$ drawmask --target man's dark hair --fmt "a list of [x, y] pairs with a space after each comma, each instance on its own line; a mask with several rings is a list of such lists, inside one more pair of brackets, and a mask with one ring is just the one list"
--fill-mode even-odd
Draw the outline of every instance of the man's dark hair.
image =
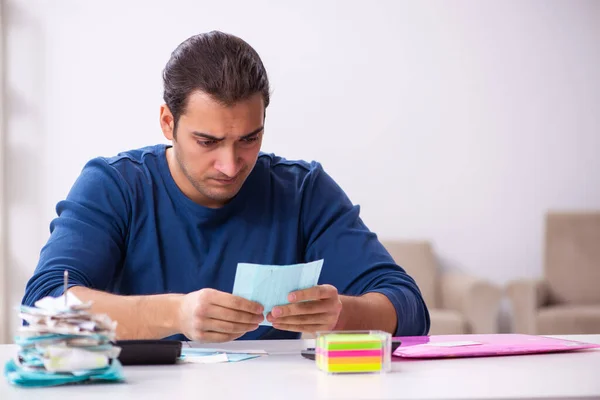
[[174, 117], [174, 132], [180, 117], [185, 111], [189, 95], [195, 91], [201, 91], [208, 94], [217, 101], [229, 106], [246, 99], [257, 93], [261, 93], [264, 101], [265, 110], [268, 105], [270, 96], [268, 79], [266, 71], [258, 54], [248, 43], [233, 35], [217, 31], [213, 31], [192, 36], [180, 44], [172, 53], [163, 72], [164, 93], [163, 98]]

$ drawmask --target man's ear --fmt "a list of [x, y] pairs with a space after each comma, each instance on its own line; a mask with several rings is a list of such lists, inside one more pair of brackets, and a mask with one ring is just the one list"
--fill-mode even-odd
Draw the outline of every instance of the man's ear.
[[174, 118], [169, 108], [166, 104], [162, 104], [160, 108], [160, 124], [162, 132], [166, 139], [171, 141], [174, 140], [175, 132], [175, 123]]

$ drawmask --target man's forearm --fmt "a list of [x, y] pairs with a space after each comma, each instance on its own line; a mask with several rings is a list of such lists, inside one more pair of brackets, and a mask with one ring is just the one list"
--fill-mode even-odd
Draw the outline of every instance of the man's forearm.
[[348, 296], [339, 296], [342, 303], [342, 309], [335, 330], [382, 330], [394, 335], [397, 325], [397, 315], [394, 306], [386, 296], [380, 293], [371, 292], [358, 297]]
[[167, 294], [143, 296], [123, 296], [97, 291], [81, 286], [74, 286], [68, 290], [83, 302], [92, 301], [93, 303], [91, 310], [95, 313], [107, 314], [113, 321], [117, 321], [117, 339], [160, 339], [180, 332], [179, 326], [180, 302], [183, 295], [179, 294]]

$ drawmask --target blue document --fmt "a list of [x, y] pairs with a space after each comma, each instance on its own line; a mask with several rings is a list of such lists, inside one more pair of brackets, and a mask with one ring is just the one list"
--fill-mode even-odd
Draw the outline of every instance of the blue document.
[[73, 373], [56, 373], [38, 369], [33, 369], [25, 365], [24, 366], [10, 358], [5, 365], [4, 374], [7, 380], [12, 384], [23, 387], [45, 387], [72, 384], [80, 382], [84, 383], [97, 382], [122, 382], [125, 380], [122, 366], [118, 359], [113, 359], [111, 363], [108, 367], [94, 370], [80, 371]]
[[260, 325], [273, 325], [266, 320], [266, 316], [274, 306], [289, 304], [287, 298], [290, 292], [317, 286], [323, 263], [323, 259], [313, 262], [289, 265], [273, 265], [238, 263], [232, 294], [263, 304], [265, 318]]

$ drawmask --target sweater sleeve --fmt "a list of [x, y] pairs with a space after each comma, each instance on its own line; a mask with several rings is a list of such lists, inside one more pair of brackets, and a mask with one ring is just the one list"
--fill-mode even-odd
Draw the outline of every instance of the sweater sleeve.
[[428, 334], [430, 327], [430, 316], [425, 302], [415, 281], [401, 266], [397, 265], [373, 232], [368, 229], [359, 216], [360, 207], [352, 204], [346, 194], [322, 168], [320, 164], [313, 162], [313, 167], [303, 182], [302, 219], [303, 223], [302, 232], [305, 239], [305, 260], [310, 261], [324, 258], [324, 262], [319, 283], [334, 285], [340, 294], [357, 296], [370, 292], [377, 292], [386, 296], [392, 302], [397, 314], [397, 324], [395, 336], [416, 336]]
[[32, 277], [28, 281], [22, 301], [23, 305], [32, 305], [38, 300], [46, 296], [60, 296], [63, 292], [63, 274], [66, 269], [69, 273], [69, 287], [78, 285], [100, 290], [109, 290], [121, 266], [128, 226], [130, 203], [125, 191], [125, 183], [119, 172], [100, 157], [88, 162], [71, 189], [66, 199], [59, 202], [56, 207], [57, 217], [50, 223], [50, 236], [40, 253], [39, 261]]

